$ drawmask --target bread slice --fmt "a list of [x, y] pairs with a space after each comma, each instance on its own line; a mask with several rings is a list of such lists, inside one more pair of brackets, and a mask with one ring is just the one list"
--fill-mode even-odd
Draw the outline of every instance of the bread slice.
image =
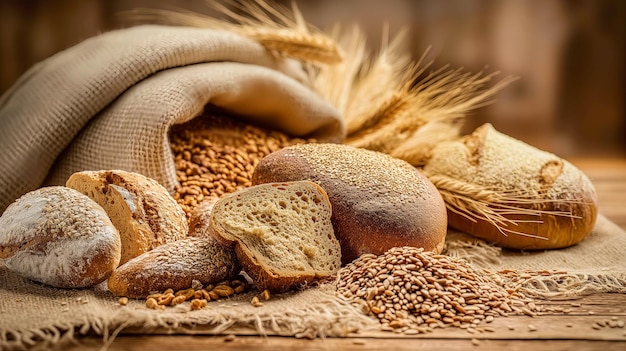
[[331, 207], [327, 194], [319, 185], [309, 181], [264, 184], [240, 190], [222, 198], [213, 206], [209, 226], [209, 233], [223, 244], [233, 246], [245, 272], [253, 279], [259, 290], [267, 289], [273, 292], [283, 292], [322, 278], [330, 277], [340, 268], [341, 262], [340, 246], [334, 235], [331, 219]]
[[137, 173], [118, 170], [103, 170], [101, 171], [86, 171], [74, 173], [66, 182], [66, 186], [75, 189], [88, 196], [101, 206], [107, 213], [120, 234], [122, 245], [122, 251], [120, 265], [125, 263], [132, 258], [140, 255], [162, 244], [185, 238], [188, 232], [188, 224], [185, 213], [164, 187], [155, 180]]
[[191, 287], [194, 279], [205, 285], [213, 284], [236, 277], [240, 271], [240, 267], [233, 250], [222, 246], [214, 238], [199, 238], [191, 237], [162, 245], [133, 259], [116, 269], [108, 280], [108, 289], [117, 296], [124, 296], [132, 298], [143, 298], [156, 291], [161, 292], [170, 288], [176, 291]]

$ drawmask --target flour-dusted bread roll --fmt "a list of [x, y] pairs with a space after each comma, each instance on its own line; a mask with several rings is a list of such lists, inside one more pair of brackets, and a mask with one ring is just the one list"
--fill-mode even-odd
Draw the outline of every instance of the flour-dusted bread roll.
[[7, 208], [0, 218], [0, 255], [8, 269], [20, 275], [35, 281], [61, 288], [80, 288], [92, 286], [105, 280], [119, 263], [121, 250], [119, 233], [109, 219], [105, 211], [91, 199], [75, 190], [64, 187], [54, 186], [39, 189], [28, 193], [19, 198]]
[[339, 243], [334, 235], [331, 220], [331, 206], [325, 191], [315, 183], [307, 181], [265, 184], [242, 189], [223, 197], [214, 205], [210, 218], [209, 228], [210, 234], [223, 244], [234, 248], [244, 270], [253, 280], [259, 290], [267, 289], [273, 292], [283, 292], [317, 280], [329, 277], [336, 273], [341, 264]]
[[199, 238], [192, 237], [164, 244], [152, 250], [134, 258], [117, 268], [108, 280], [108, 287], [115, 295], [133, 298], [143, 298], [154, 292], [162, 292], [170, 288], [175, 291], [190, 288], [195, 279], [204, 285], [215, 284], [225, 280], [233, 279], [240, 273], [240, 266], [232, 248], [226, 248], [210, 237], [206, 238]]
[[439, 253], [443, 248], [447, 231], [446, 206], [434, 185], [410, 164], [382, 153], [339, 144], [303, 144], [285, 148], [269, 155], [262, 159], [255, 169], [252, 179], [253, 184], [284, 181], [311, 180], [317, 183], [325, 189], [330, 199], [333, 209], [332, 220], [336, 235], [341, 244], [343, 263], [347, 263], [366, 253], [381, 255], [392, 247], [403, 246], [412, 246]]
[[459, 140], [440, 144], [432, 150], [432, 156], [425, 166], [424, 171], [440, 190], [449, 208], [449, 223], [453, 227], [506, 248], [523, 249], [549, 249], [566, 247], [582, 241], [593, 228], [597, 214], [595, 189], [589, 179], [578, 169], [568, 162], [550, 153], [542, 151], [499, 132], [488, 123]]
[[66, 186], [75, 189], [88, 196], [103, 207], [120, 233], [122, 245], [122, 255], [120, 264], [124, 264], [129, 260], [165, 243], [185, 238], [188, 231], [188, 223], [185, 214], [182, 209], [164, 187], [156, 181], [137, 173], [115, 170], [104, 170], [100, 171], [86, 171], [74, 173], [66, 182]]

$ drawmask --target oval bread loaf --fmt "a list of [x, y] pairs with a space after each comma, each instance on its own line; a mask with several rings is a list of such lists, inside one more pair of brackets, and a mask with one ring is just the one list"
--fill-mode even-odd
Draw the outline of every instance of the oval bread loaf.
[[154, 292], [161, 292], [170, 288], [176, 291], [191, 287], [194, 279], [205, 285], [213, 284], [236, 277], [240, 271], [240, 267], [236, 258], [234, 251], [221, 245], [213, 238], [199, 238], [192, 237], [164, 244], [133, 259], [117, 268], [108, 280], [108, 287], [115, 295], [133, 298], [143, 298]]
[[242, 189], [221, 198], [213, 207], [209, 224], [209, 233], [224, 245], [234, 248], [244, 270], [252, 279], [260, 291], [267, 289], [273, 292], [281, 292], [293, 289], [311, 282], [329, 277], [336, 273], [341, 264], [339, 243], [334, 235], [331, 220], [331, 206], [325, 191], [315, 183], [307, 181], [265, 184]]
[[[591, 181], [578, 169], [570, 163], [550, 153], [542, 151], [499, 132], [487, 123], [470, 134], [457, 141], [438, 144], [432, 151], [432, 155], [424, 167], [424, 171], [441, 191], [449, 207], [449, 226], [504, 247], [518, 249], [550, 249], [567, 247], [583, 240], [593, 228], [597, 216], [596, 193]], [[484, 214], [491, 214], [489, 219]]]
[[164, 187], [155, 180], [137, 173], [118, 170], [102, 170], [100, 171], [86, 171], [74, 173], [66, 182], [66, 186], [75, 189], [88, 196], [104, 208], [113, 223], [119, 229], [122, 245], [122, 255], [120, 264], [124, 264], [129, 260], [165, 243], [185, 238], [188, 232], [188, 223], [185, 214], [182, 209]]
[[119, 264], [121, 250], [119, 233], [109, 219], [106, 213], [98, 204], [79, 192], [65, 187], [54, 186], [39, 189], [25, 194], [9, 206], [0, 218], [0, 258], [4, 258], [4, 263], [8, 269], [29, 279], [60, 288], [80, 288], [92, 286], [105, 280]]
[[342, 247], [342, 262], [347, 263], [366, 253], [379, 255], [396, 246], [412, 246], [439, 253], [442, 251], [447, 231], [446, 206], [434, 185], [410, 164], [382, 153], [338, 144], [302, 144], [281, 149], [263, 158], [256, 167], [252, 177], [253, 184], [273, 182], [304, 180], [312, 180], [326, 190], [333, 208], [332, 221], [336, 235]]

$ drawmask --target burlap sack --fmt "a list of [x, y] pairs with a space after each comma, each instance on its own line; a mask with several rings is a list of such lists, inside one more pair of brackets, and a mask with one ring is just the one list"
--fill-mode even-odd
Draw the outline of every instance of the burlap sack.
[[24, 193], [46, 184], [62, 184], [72, 172], [88, 169], [121, 169], [139, 172], [156, 179], [172, 191], [175, 184], [173, 160], [167, 139], [167, 131], [172, 124], [183, 123], [198, 115], [208, 102], [296, 136], [310, 136], [326, 141], [341, 141], [344, 136], [344, 125], [334, 108], [305, 85], [305, 74], [295, 61], [277, 57], [256, 42], [227, 32], [193, 28], [148, 25], [109, 32], [87, 40], [36, 65], [23, 76], [0, 100], [0, 211]]

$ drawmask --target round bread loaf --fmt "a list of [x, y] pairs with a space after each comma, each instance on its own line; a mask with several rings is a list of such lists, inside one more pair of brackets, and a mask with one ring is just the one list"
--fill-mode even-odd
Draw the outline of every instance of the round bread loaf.
[[341, 245], [342, 263], [348, 263], [362, 255], [368, 253], [379, 255], [396, 246], [414, 246], [438, 253], [442, 251], [447, 230], [447, 222], [445, 205], [438, 191], [428, 179], [408, 163], [385, 154], [340, 144], [301, 144], [282, 149], [263, 158], [256, 167], [252, 177], [253, 184], [302, 180], [310, 180], [319, 184], [327, 193], [332, 205], [332, 222], [336, 236]]
[[503, 247], [517, 249], [552, 249], [570, 246], [583, 240], [592, 230], [597, 216], [596, 193], [591, 181], [578, 169], [570, 163], [550, 153], [540, 150], [497, 131], [489, 124], [485, 124], [460, 140], [438, 144], [432, 151], [432, 155], [424, 167], [424, 171], [441, 191], [450, 209], [448, 216], [450, 226]]
[[185, 213], [175, 200], [162, 185], [155, 180], [136, 173], [117, 170], [104, 170], [100, 171], [86, 171], [74, 173], [66, 182], [66, 186], [77, 190], [93, 199], [97, 203], [107, 212], [112, 222], [120, 232], [122, 247], [121, 265], [129, 260], [165, 243], [185, 238], [188, 232], [188, 223]]
[[170, 288], [176, 291], [191, 287], [194, 279], [205, 285], [212, 284], [235, 278], [241, 270], [233, 249], [226, 248], [210, 237], [206, 238], [199, 238], [191, 237], [165, 244], [134, 258], [117, 268], [108, 280], [108, 287], [115, 295], [133, 298], [143, 298], [156, 291], [161, 292]]
[[0, 218], [0, 258], [4, 258], [4, 263], [8, 269], [29, 279], [60, 288], [80, 288], [92, 286], [105, 280], [119, 264], [121, 250], [119, 233], [109, 219], [106, 213], [98, 204], [79, 192], [65, 187], [55, 186], [39, 189], [25, 194], [9, 206]]

